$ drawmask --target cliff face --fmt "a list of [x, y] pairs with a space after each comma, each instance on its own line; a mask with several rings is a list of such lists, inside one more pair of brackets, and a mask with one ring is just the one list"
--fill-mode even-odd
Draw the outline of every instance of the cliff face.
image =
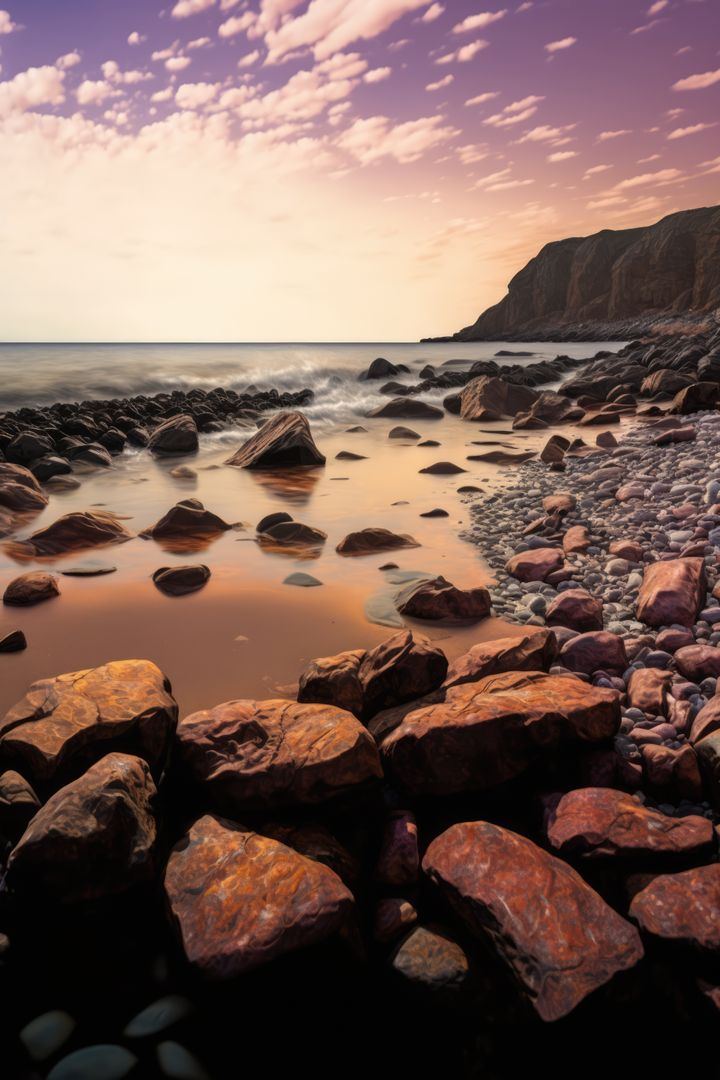
[[623, 337], [644, 332], [664, 318], [683, 316], [699, 317], [720, 306], [720, 206], [677, 212], [648, 227], [617, 231], [605, 230], [585, 238], [571, 238], [547, 244], [509, 283], [507, 296], [480, 316], [476, 323], [454, 335], [454, 340], [468, 340], [581, 336], [585, 326], [589, 336]]

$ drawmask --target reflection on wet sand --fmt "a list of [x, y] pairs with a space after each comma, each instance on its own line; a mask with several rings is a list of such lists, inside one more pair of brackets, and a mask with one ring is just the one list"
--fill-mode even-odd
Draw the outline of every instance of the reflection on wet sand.
[[281, 498], [296, 505], [304, 505], [309, 502], [323, 473], [319, 468], [297, 468], [293, 469], [269, 471], [248, 470], [248, 473], [257, 484], [264, 488], [269, 495]]

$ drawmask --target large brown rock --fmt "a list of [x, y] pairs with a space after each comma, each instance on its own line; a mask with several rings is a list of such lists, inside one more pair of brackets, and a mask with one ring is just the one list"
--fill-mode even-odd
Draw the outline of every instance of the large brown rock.
[[421, 697], [433, 691], [441, 685], [447, 673], [448, 663], [444, 653], [422, 637], [416, 637], [409, 631], [400, 631], [369, 652], [361, 663], [358, 673], [363, 693], [363, 712], [366, 717], [374, 715], [381, 709], [387, 709]]
[[412, 536], [405, 534], [397, 534], [380, 527], [372, 527], [350, 533], [337, 545], [336, 550], [339, 554], [346, 556], [363, 556], [385, 551], [416, 547], [420, 546]]
[[19, 576], [11, 581], [8, 585], [3, 596], [3, 603], [7, 605], [20, 606], [30, 606], [61, 595], [55, 575], [41, 571], [32, 571]]
[[701, 410], [714, 409], [717, 405], [720, 398], [720, 387], [716, 382], [704, 381], [700, 382], [694, 382], [682, 389], [676, 394], [671, 403], [670, 412], [674, 414], [687, 415]]
[[465, 590], [458, 588], [441, 576], [430, 580], [424, 580], [412, 584], [403, 589], [397, 598], [396, 605], [400, 613], [409, 617], [426, 620], [445, 620], [476, 621], [487, 617], [491, 610], [491, 598], [485, 587], [477, 587]]
[[153, 573], [152, 579], [157, 588], [166, 595], [175, 596], [183, 596], [197, 591], [205, 586], [211, 575], [210, 568], [203, 564], [166, 567], [161, 567]]
[[225, 463], [232, 466], [254, 469], [283, 469], [301, 466], [321, 466], [325, 464], [326, 458], [315, 445], [307, 418], [300, 412], [293, 411], [280, 413], [269, 420], [231, 457]]
[[187, 499], [179, 502], [153, 525], [146, 528], [139, 535], [144, 538], [150, 538], [158, 540], [169, 539], [190, 539], [211, 536], [230, 529], [231, 525], [215, 514], [205, 509], [202, 503], [196, 499]]
[[97, 668], [62, 675], [33, 683], [25, 697], [6, 713], [0, 724], [0, 760], [23, 763], [21, 770], [34, 783], [56, 786], [76, 777], [89, 765], [111, 751], [128, 751], [148, 761], [155, 776], [162, 772], [177, 721], [177, 705], [170, 693], [170, 684], [158, 667], [145, 659], [112, 662]]
[[720, 863], [716, 863], [679, 873], [659, 875], [635, 895], [630, 905], [630, 914], [638, 923], [644, 932], [667, 941], [682, 943], [715, 954], [720, 950]]
[[332, 870], [271, 838], [262, 836], [232, 822], [208, 815], [197, 820], [171, 853], [165, 876], [165, 890], [187, 960], [206, 977], [220, 979], [235, 977], [293, 951], [319, 943], [340, 931], [353, 911], [352, 894]]
[[613, 691], [596, 689], [572, 678], [530, 671], [505, 673], [442, 690], [408, 706], [382, 711], [369, 724], [379, 743], [383, 759], [401, 788], [414, 795], [445, 795], [493, 788], [524, 773], [531, 763], [566, 745], [601, 743], [616, 734], [620, 723], [619, 696]]
[[538, 398], [538, 392], [527, 387], [515, 385], [495, 376], [480, 375], [466, 385], [461, 394], [460, 415], [462, 419], [470, 421], [483, 419], [485, 413], [491, 413], [501, 417], [513, 418], [517, 413], [528, 411]]
[[646, 807], [638, 797], [606, 787], [589, 787], [571, 791], [561, 797], [549, 813], [546, 825], [548, 839], [552, 847], [564, 857], [579, 855], [588, 858], [613, 856], [632, 857], [694, 854], [712, 846], [714, 833], [712, 822], [702, 816], [671, 817]]
[[422, 864], [426, 873], [439, 886], [468, 930], [492, 948], [512, 973], [522, 993], [543, 1020], [550, 1021], [565, 1016], [591, 992], [609, 981], [615, 973], [631, 968], [644, 956], [641, 941], [634, 927], [614, 912], [569, 865], [545, 852], [524, 837], [490, 823], [480, 821], [454, 825], [430, 844]]
[[714, 695], [697, 713], [692, 723], [689, 738], [691, 743], [698, 743], [710, 735], [720, 730], [720, 696]]
[[720, 676], [720, 649], [711, 645], [695, 644], [679, 648], [674, 654], [675, 663], [679, 672], [689, 680], [699, 682], [706, 678]]
[[544, 581], [548, 575], [562, 568], [564, 564], [564, 551], [560, 548], [548, 547], [530, 549], [512, 556], [506, 563], [505, 570], [511, 576], [522, 582], [537, 581]]
[[545, 618], [547, 626], [563, 626], [581, 632], [597, 630], [603, 630], [603, 605], [601, 601], [582, 589], [571, 589], [560, 593], [550, 604], [547, 609]]
[[643, 668], [634, 670], [630, 676], [627, 686], [628, 702], [631, 707], [638, 708], [650, 716], [667, 715], [668, 693], [672, 680], [672, 672], [656, 668]]
[[6, 770], [0, 774], [0, 836], [15, 842], [21, 836], [31, 819], [40, 808], [41, 804], [31, 785], [20, 774], [13, 770]]
[[111, 513], [100, 511], [85, 511], [66, 514], [48, 526], [34, 533], [24, 541], [13, 542], [12, 547], [18, 554], [27, 557], [61, 555], [67, 552], [125, 542], [131, 539], [132, 535], [118, 518]]
[[171, 455], [191, 453], [198, 450], [199, 445], [197, 424], [192, 416], [184, 414], [174, 416], [162, 423], [153, 431], [148, 443], [148, 448], [153, 452], [160, 455]]
[[111, 753], [102, 758], [78, 779], [56, 792], [34, 816], [9, 858], [8, 877], [12, 887], [23, 891], [29, 889], [37, 896], [65, 901], [91, 900], [124, 891], [151, 875], [157, 830], [152, 805], [156, 790], [147, 763], [139, 758], [119, 753]]
[[329, 704], [348, 711], [359, 717], [363, 710], [363, 688], [359, 678], [359, 669], [367, 654], [365, 650], [345, 651], [334, 656], [315, 659], [302, 672], [299, 681], [298, 701]]
[[190, 715], [182, 720], [177, 729], [178, 748], [181, 760], [215, 805], [230, 813], [259, 809], [313, 805], [341, 795], [366, 789], [382, 776], [376, 745], [367, 731], [352, 714], [330, 705], [297, 703], [279, 699], [259, 702], [248, 700], [231, 701]]
[[705, 601], [706, 585], [704, 563], [701, 557], [689, 557], [656, 562], [646, 567], [637, 605], [637, 618], [651, 626], [658, 627], [675, 623], [686, 626], [693, 626]]
[[551, 632], [538, 628], [537, 632], [530, 632], [515, 638], [503, 638], [479, 643], [450, 663], [444, 684], [446, 688], [471, 682], [476, 682], [487, 676], [512, 671], [547, 670], [555, 658], [557, 651], [556, 638]]
[[583, 633], [572, 638], [563, 645], [560, 654], [560, 663], [572, 671], [590, 675], [599, 670], [616, 673], [624, 671], [629, 666], [623, 639], [609, 632], [600, 630]]
[[642, 381], [639, 392], [644, 396], [652, 396], [660, 394], [667, 396], [672, 396], [693, 382], [692, 377], [681, 372], [668, 368], [662, 368], [652, 372]]

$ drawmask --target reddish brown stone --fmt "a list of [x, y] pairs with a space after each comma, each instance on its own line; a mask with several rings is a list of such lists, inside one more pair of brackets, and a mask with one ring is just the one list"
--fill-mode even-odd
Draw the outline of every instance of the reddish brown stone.
[[602, 900], [569, 865], [541, 850], [529, 840], [501, 827], [483, 821], [453, 825], [429, 846], [422, 865], [426, 873], [441, 888], [469, 931], [491, 946], [511, 972], [525, 996], [543, 1020], [550, 1021], [566, 1015], [591, 992], [605, 983], [617, 972], [633, 967], [644, 955], [637, 931]]
[[17, 606], [30, 606], [61, 595], [55, 575], [41, 571], [32, 571], [19, 576], [11, 581], [8, 585], [3, 596], [3, 604]]
[[232, 466], [253, 469], [279, 469], [325, 465], [326, 458], [318, 449], [314, 442], [308, 421], [302, 413], [295, 411], [278, 413], [264, 424], [249, 440], [225, 462]]
[[327, 866], [353, 891], [361, 879], [361, 867], [358, 861], [330, 832], [325, 826], [317, 823], [303, 823], [291, 824], [274, 822], [263, 824], [261, 830], [262, 835], [276, 840], [304, 856]]
[[231, 529], [230, 525], [217, 515], [205, 509], [202, 503], [196, 499], [187, 499], [178, 503], [153, 525], [140, 532], [140, 537], [161, 540], [188, 540], [209, 537]]
[[367, 654], [365, 650], [355, 650], [341, 653], [336, 656], [314, 659], [300, 675], [298, 701], [331, 704], [360, 716], [363, 709], [363, 689], [359, 677], [359, 669]]
[[358, 674], [363, 691], [363, 710], [365, 716], [372, 716], [380, 710], [390, 708], [421, 697], [439, 687], [447, 674], [447, 659], [442, 651], [420, 636], [416, 637], [409, 631], [401, 631], [370, 651], [362, 662]]
[[720, 729], [720, 695], [715, 695], [697, 713], [692, 723], [689, 739], [693, 744], [698, 742]]
[[20, 774], [13, 770], [7, 770], [0, 774], [0, 835], [14, 842], [21, 836], [31, 819], [40, 808], [41, 804], [36, 794], [29, 783]]
[[660, 632], [657, 636], [655, 642], [655, 648], [671, 653], [675, 653], [679, 649], [689, 645], [693, 645], [695, 641], [692, 631], [669, 628]]
[[373, 938], [381, 944], [386, 944], [394, 940], [404, 933], [417, 922], [417, 912], [414, 906], [406, 899], [392, 897], [379, 900], [375, 912], [373, 923]]
[[555, 636], [549, 631], [539, 628], [534, 632], [529, 630], [523, 636], [515, 638], [503, 638], [479, 643], [450, 663], [444, 684], [446, 688], [465, 683], [476, 682], [487, 676], [510, 671], [547, 670], [556, 656], [557, 648]]
[[564, 554], [562, 549], [548, 547], [531, 549], [512, 556], [505, 565], [505, 569], [508, 574], [520, 581], [524, 582], [545, 580], [550, 573], [561, 569], [564, 563]]
[[348, 534], [335, 548], [338, 553], [345, 556], [358, 556], [369, 555], [384, 551], [416, 547], [420, 546], [414, 538], [406, 534], [396, 534], [386, 529], [377, 527], [375, 528], [368, 528]]
[[332, 870], [269, 837], [261, 836], [229, 821], [209, 815], [197, 820], [171, 853], [165, 876], [165, 890], [186, 957], [202, 974], [214, 979], [232, 978], [295, 950], [321, 942], [340, 930], [353, 909], [352, 895]]
[[490, 412], [500, 417], [512, 418], [518, 413], [527, 411], [539, 397], [538, 392], [529, 388], [512, 384], [498, 377], [483, 375], [475, 378], [465, 386], [460, 396], [460, 415], [463, 420], [480, 420], [486, 412]]
[[550, 604], [547, 609], [545, 618], [548, 626], [560, 625], [581, 632], [603, 630], [603, 605], [601, 600], [595, 598], [583, 589], [571, 589], [560, 593]]
[[442, 997], [453, 996], [466, 990], [471, 985], [473, 970], [468, 955], [445, 929], [434, 926], [416, 926], [400, 944], [393, 954], [391, 961], [393, 971], [412, 987]]
[[540, 458], [543, 462], [548, 464], [557, 463], [562, 461], [566, 452], [570, 445], [570, 440], [560, 435], [556, 434], [549, 437], [540, 454]]
[[569, 493], [558, 493], [543, 497], [542, 507], [548, 515], [557, 515], [562, 516], [576, 509], [577, 503], [576, 497]]
[[237, 700], [195, 713], [183, 719], [177, 729], [180, 756], [195, 780], [203, 786], [216, 805], [232, 813], [255, 809], [317, 804], [344, 793], [364, 789], [382, 776], [376, 745], [370, 735], [352, 714], [331, 705], [294, 703], [283, 700], [256, 701]]
[[383, 885], [400, 888], [415, 885], [418, 875], [420, 863], [418, 848], [417, 825], [414, 815], [408, 811], [396, 811], [390, 815], [386, 822], [383, 835], [382, 845], [374, 873], [375, 879]]
[[648, 791], [662, 798], [667, 798], [673, 801], [684, 798], [693, 801], [702, 800], [702, 783], [697, 756], [692, 746], [686, 744], [680, 749], [674, 749], [661, 745], [644, 745], [642, 749], [644, 782]]
[[672, 672], [655, 668], [645, 668], [634, 670], [629, 679], [627, 691], [629, 705], [640, 709], [648, 715], [654, 716], [667, 714], [667, 705], [668, 691], [672, 681]]
[[590, 858], [613, 856], [629, 857], [665, 854], [692, 854], [712, 845], [714, 833], [712, 823], [702, 816], [670, 817], [648, 808], [637, 797], [606, 787], [589, 787], [571, 791], [561, 797], [549, 814], [546, 826], [548, 839], [552, 847], [565, 857], [579, 855]]
[[98, 668], [66, 674], [33, 683], [24, 698], [8, 712], [0, 723], [0, 758], [23, 763], [23, 772], [35, 783], [55, 785], [77, 777], [87, 766], [112, 750], [131, 751], [146, 760], [156, 777], [163, 769], [177, 719], [177, 705], [170, 693], [170, 683], [156, 665], [143, 659], [111, 662]]
[[66, 514], [48, 526], [32, 534], [27, 540], [13, 542], [12, 551], [20, 557], [50, 556], [88, 548], [126, 542], [131, 539], [132, 535], [115, 515], [101, 511], [87, 511]]
[[560, 662], [570, 670], [590, 675], [599, 670], [611, 672], [623, 672], [628, 666], [623, 640], [619, 637], [607, 631], [593, 631], [578, 635], [564, 644], [560, 654]]
[[655, 877], [652, 882], [636, 894], [630, 905], [630, 914], [645, 932], [665, 940], [679, 942], [714, 953], [720, 951], [720, 864], [716, 863], [675, 874], [665, 874]]
[[617, 540], [611, 542], [609, 546], [609, 553], [617, 557], [626, 559], [628, 561], [636, 563], [642, 562], [643, 558], [643, 550], [642, 545], [634, 541], [628, 540]]
[[562, 540], [563, 551], [567, 554], [586, 552], [590, 545], [590, 538], [587, 529], [583, 526], [577, 525], [569, 528], [565, 533]]
[[674, 655], [676, 665], [680, 673], [688, 679], [694, 682], [699, 682], [708, 677], [720, 677], [720, 649], [710, 645], [694, 644], [679, 648]]
[[380, 713], [369, 725], [380, 745], [382, 756], [402, 788], [416, 795], [439, 795], [492, 788], [523, 773], [537, 753], [551, 754], [560, 745], [601, 742], [616, 734], [621, 719], [618, 693], [589, 687], [577, 679], [534, 672], [501, 674], [443, 690], [409, 706]]
[[480, 586], [463, 591], [441, 577], [430, 580], [423, 580], [407, 586], [398, 596], [396, 605], [400, 613], [408, 617], [426, 620], [455, 620], [476, 621], [487, 617], [491, 610], [490, 596], [486, 588]]
[[645, 569], [643, 583], [640, 590], [637, 608], [637, 618], [651, 626], [658, 627], [675, 623], [692, 627], [704, 602], [706, 589], [703, 558], [694, 557], [685, 559], [674, 559], [653, 563]]
[[9, 859], [8, 873], [14, 889], [31, 889], [35, 895], [65, 901], [91, 900], [123, 891], [151, 876], [156, 833], [152, 804], [157, 793], [147, 763], [136, 757], [114, 753], [105, 756], [78, 779], [55, 793], [33, 817]]

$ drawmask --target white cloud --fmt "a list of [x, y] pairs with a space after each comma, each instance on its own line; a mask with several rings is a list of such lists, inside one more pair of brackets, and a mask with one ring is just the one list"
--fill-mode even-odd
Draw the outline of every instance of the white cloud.
[[101, 67], [104, 78], [115, 84], [121, 84], [132, 85], [152, 79], [154, 77], [151, 73], [143, 72], [136, 70], [122, 71], [116, 61], [107, 61], [101, 65]]
[[480, 105], [485, 103], [498, 97], [500, 92], [484, 92], [465, 101], [465, 106], [471, 106]]
[[476, 163], [486, 158], [489, 155], [483, 145], [473, 144], [470, 144], [458, 147], [457, 152], [462, 164], [467, 165]]
[[653, 16], [659, 13], [669, 6], [669, 0], [656, 0], [647, 10], [647, 16]]
[[421, 17], [421, 22], [429, 23], [435, 20], [443, 14], [446, 8], [441, 4], [436, 2], [431, 5]]
[[469, 16], [457, 24], [453, 28], [453, 33], [459, 34], [483, 28], [504, 18], [507, 13], [506, 9], [495, 12], [484, 12]]
[[468, 62], [474, 58], [478, 53], [490, 44], [484, 39], [479, 39], [474, 42], [461, 47], [454, 51], [443, 55], [436, 59], [435, 63], [439, 65], [443, 65], [455, 62]]
[[179, 56], [181, 57], [171, 57], [165, 61], [165, 68], [171, 72], [178, 72], [186, 69], [191, 64], [191, 58]]
[[672, 88], [677, 91], [683, 91], [701, 89], [706, 88], [720, 81], [720, 68], [715, 70], [689, 76], [674, 83]]
[[0, 116], [7, 116], [12, 113], [23, 112], [41, 105], [58, 105], [64, 102], [64, 73], [54, 66], [30, 67], [8, 81], [0, 82]]
[[4, 10], [0, 10], [0, 35], [6, 35], [11, 33], [19, 28], [17, 24], [13, 22], [8, 11]]
[[212, 39], [206, 36], [203, 36], [189, 41], [186, 47], [189, 50], [195, 50], [207, 47], [212, 44]]
[[381, 82], [388, 78], [392, 73], [392, 67], [382, 67], [367, 71], [363, 76], [363, 81], [370, 84]]
[[[295, 8], [299, 1], [282, 3], [277, 0], [271, 6], [281, 11], [264, 37], [269, 50], [268, 61], [274, 64], [288, 53], [304, 48], [312, 48], [316, 59], [322, 60], [358, 40], [369, 40], [378, 36], [404, 15], [425, 7], [427, 0], [313, 0], [303, 14], [280, 23], [284, 8]], [[259, 25], [264, 25], [262, 12]]]
[[645, 164], [650, 163], [661, 158], [661, 154], [655, 153], [645, 157], [637, 160], [637, 164]]
[[620, 129], [616, 130], [611, 130], [603, 131], [598, 135], [597, 140], [599, 142], [603, 142], [611, 140], [631, 133], [630, 129]]
[[110, 83], [105, 80], [84, 80], [77, 88], [75, 92], [77, 100], [80, 105], [94, 105], [99, 104], [111, 97], [117, 96], [120, 92], [113, 87]]
[[417, 160], [427, 152], [457, 135], [456, 129], [443, 125], [443, 116], [425, 117], [393, 126], [389, 117], [377, 116], [356, 120], [338, 139], [336, 145], [350, 154], [362, 165], [372, 164], [384, 158], [391, 158], [401, 164], [408, 164]]
[[219, 25], [218, 32], [219, 36], [223, 38], [229, 38], [235, 36], [240, 33], [246, 32], [256, 22], [256, 15], [252, 12], [247, 12], [239, 16], [235, 16], [228, 19]]
[[558, 127], [553, 127], [546, 125], [537, 126], [526, 132], [521, 138], [517, 140], [520, 144], [528, 142], [558, 142], [567, 131], [573, 130], [576, 125], [572, 124]]
[[549, 163], [560, 163], [569, 160], [578, 156], [577, 151], [559, 151], [547, 155], [546, 160]]
[[454, 80], [453, 74], [449, 74], [435, 82], [427, 84], [425, 88], [428, 91], [433, 92], [444, 88], [451, 84]]
[[199, 13], [215, 5], [215, 0], [178, 0], [171, 12], [172, 17], [179, 19], [189, 17]]
[[529, 178], [525, 179], [514, 179], [498, 182], [487, 187], [485, 190], [491, 192], [515, 189], [531, 185], [535, 183], [534, 179]]
[[133, 31], [128, 35], [127, 42], [128, 44], [133, 46], [138, 45], [142, 43], [147, 40], [146, 36], [141, 34], [137, 31]]
[[559, 51], [565, 50], [571, 47], [577, 43], [577, 38], [569, 36], [562, 39], [547, 43], [544, 47], [548, 53], [553, 54]]
[[524, 112], [528, 107], [533, 106], [545, 100], [544, 96], [534, 95], [529, 95], [524, 98], [513, 102], [506, 106], [502, 111], [505, 113], [515, 113]]
[[243, 68], [252, 66], [260, 57], [260, 50], [255, 50], [238, 59], [237, 67]]
[[66, 70], [76, 66], [81, 62], [81, 54], [75, 50], [60, 57], [56, 61], [56, 66], [62, 70]]
[[510, 176], [511, 170], [509, 167], [504, 169], [487, 175], [476, 180], [473, 186], [478, 189], [482, 189], [494, 184], [505, 179]]
[[642, 187], [650, 185], [661, 185], [675, 182], [683, 177], [681, 170], [674, 168], [660, 170], [653, 173], [647, 173], [628, 178], [616, 184], [611, 190], [613, 192], [619, 192], [637, 187]]
[[182, 109], [198, 109], [208, 104], [215, 99], [220, 88], [219, 82], [213, 84], [202, 82], [196, 83], [186, 83], [179, 86], [175, 95], [175, 102]]
[[153, 93], [151, 97], [151, 101], [156, 102], [165, 102], [171, 100], [173, 96], [173, 90], [172, 86], [167, 88]]
[[537, 104], [545, 99], [541, 95], [530, 95], [525, 98], [511, 103], [504, 107], [502, 111], [483, 120], [485, 125], [501, 128], [511, 126], [523, 122], [533, 116], [537, 111]]
[[696, 124], [681, 128], [674, 129], [667, 136], [667, 140], [675, 140], [689, 136], [717, 126], [715, 122], [709, 123], [700, 122]]
[[516, 13], [523, 13], [528, 11], [534, 6], [532, 0], [525, 0], [525, 2], [521, 3], [516, 10]]
[[598, 164], [587, 169], [583, 177], [583, 181], [589, 179], [593, 176], [600, 174], [613, 168], [613, 166], [609, 164]]

